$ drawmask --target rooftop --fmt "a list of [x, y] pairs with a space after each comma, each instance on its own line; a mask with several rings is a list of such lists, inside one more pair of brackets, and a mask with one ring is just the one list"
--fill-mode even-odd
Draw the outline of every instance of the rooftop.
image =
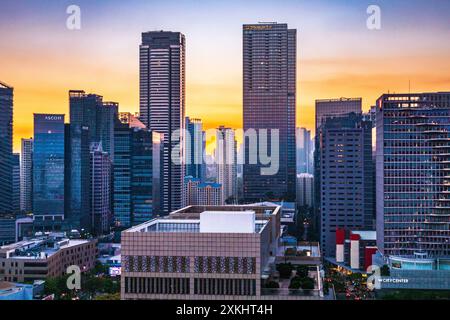
[[188, 206], [172, 213], [168, 216], [154, 219], [140, 225], [130, 228], [124, 232], [175, 232], [198, 233], [260, 233], [268, 223], [272, 216], [278, 214], [280, 207], [278, 206], [269, 207], [255, 206]]
[[89, 240], [76, 239], [76, 240], [55, 236], [44, 236], [36, 238], [22, 241], [0, 247], [0, 253], [5, 253], [7, 258], [24, 259], [45, 259], [49, 257], [60, 250], [72, 247], [89, 242]]

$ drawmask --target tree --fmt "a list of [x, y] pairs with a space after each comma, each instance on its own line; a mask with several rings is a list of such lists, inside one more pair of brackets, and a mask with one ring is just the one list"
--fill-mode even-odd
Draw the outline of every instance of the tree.
[[268, 281], [265, 285], [264, 287], [266, 288], [273, 289], [278, 289], [279, 287], [279, 283], [275, 281]]
[[297, 266], [297, 276], [301, 278], [303, 278], [308, 277], [309, 269], [307, 266], [303, 266], [299, 265], [301, 266]]
[[390, 276], [390, 270], [388, 265], [384, 265], [380, 268], [380, 272], [381, 276]]
[[291, 277], [292, 271], [294, 268], [291, 263], [282, 263], [277, 265], [277, 270], [280, 274], [280, 277], [284, 279], [288, 279]]

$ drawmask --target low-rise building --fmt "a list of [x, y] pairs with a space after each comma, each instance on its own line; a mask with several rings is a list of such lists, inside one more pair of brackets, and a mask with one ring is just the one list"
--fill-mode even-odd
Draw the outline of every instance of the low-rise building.
[[44, 279], [48, 277], [56, 277], [61, 276], [66, 273], [67, 267], [74, 265], [78, 266], [81, 271], [87, 271], [94, 267], [97, 255], [96, 240], [76, 240], [65, 238], [64, 234], [50, 234], [0, 247], [0, 280], [15, 282], [31, 282]]
[[264, 283], [276, 269], [276, 258], [280, 244], [280, 206], [191, 206], [178, 210], [163, 218], [157, 218], [122, 232], [121, 253], [122, 262], [121, 297], [126, 300], [165, 299], [188, 300], [219, 300], [228, 299], [251, 300], [320, 299], [320, 294], [301, 295], [285, 290], [264, 290]]

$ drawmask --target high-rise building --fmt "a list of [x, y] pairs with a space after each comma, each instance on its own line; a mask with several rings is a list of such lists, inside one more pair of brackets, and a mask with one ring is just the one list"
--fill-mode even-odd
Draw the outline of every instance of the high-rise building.
[[[254, 200], [259, 201], [264, 198], [292, 200], [295, 198], [296, 176], [296, 145], [295, 141], [296, 115], [296, 29], [288, 29], [288, 24], [272, 23], [261, 23], [243, 25], [243, 120], [245, 132], [255, 130], [259, 135], [264, 128], [270, 131], [274, 129], [279, 130], [279, 171], [273, 175], [262, 175], [261, 168], [266, 166], [260, 163], [252, 164], [248, 161], [251, 149], [249, 143], [245, 140], [245, 160], [243, 179], [244, 197], [248, 200]], [[267, 140], [269, 153], [271, 143], [270, 134]], [[261, 146], [257, 145], [255, 150], [259, 150]]]
[[163, 175], [161, 183], [163, 192], [161, 196], [163, 214], [168, 214], [172, 211], [178, 209], [182, 206], [182, 197], [184, 173], [183, 156], [183, 133], [185, 117], [185, 36], [179, 32], [157, 31], [155, 32], [146, 32], [142, 34], [142, 43], [140, 47], [140, 120], [153, 132], [157, 132], [163, 135], [164, 143], [164, 150], [162, 160], [162, 169]]
[[13, 172], [12, 165], [13, 143], [13, 88], [1, 82], [0, 83], [0, 215], [5, 214], [12, 213], [13, 209], [12, 205], [13, 187]]
[[216, 131], [216, 141], [215, 158], [217, 169], [217, 183], [222, 184], [222, 199], [226, 202], [235, 202], [237, 199], [237, 144], [235, 136], [235, 130], [221, 126]]
[[33, 168], [32, 164], [33, 150], [33, 138], [27, 139], [21, 139], [20, 179], [20, 209], [27, 213], [32, 211], [33, 187]]
[[199, 119], [195, 119], [186, 117], [185, 124], [186, 135], [185, 140], [185, 176], [191, 176], [203, 180], [205, 179], [205, 166], [203, 160], [205, 147], [204, 134], [202, 127], [202, 121]]
[[13, 179], [13, 201], [13, 212], [17, 212], [16, 213], [20, 211], [20, 198], [21, 196], [20, 191], [20, 154], [18, 153], [14, 153], [12, 157]]
[[33, 161], [33, 211], [36, 223], [37, 229], [50, 230], [59, 229], [65, 216], [64, 208], [65, 204], [65, 127], [64, 120], [65, 116], [61, 114], [34, 114], [34, 138]]
[[334, 118], [327, 118], [321, 127], [319, 158], [319, 164], [321, 177], [320, 184], [321, 241], [323, 256], [334, 256], [336, 247], [336, 229], [359, 230], [370, 230], [374, 228], [375, 214], [375, 173], [372, 152], [372, 124], [368, 121], [363, 121], [361, 116], [353, 113], [346, 116], [342, 116]]
[[340, 98], [336, 99], [328, 99], [316, 100], [315, 112], [316, 126], [316, 135], [317, 137], [318, 130], [327, 118], [334, 117], [351, 113], [360, 114], [362, 113], [362, 98]]
[[431, 93], [384, 94], [377, 101], [376, 172], [377, 245], [380, 251], [389, 258], [394, 269], [435, 269], [448, 270], [450, 253], [450, 92]]
[[91, 167], [90, 181], [91, 187], [90, 193], [91, 197], [91, 222], [92, 224], [91, 229], [95, 235], [100, 235], [108, 233], [110, 230], [112, 214], [111, 205], [111, 177], [112, 163], [108, 152], [103, 151], [101, 143], [92, 143], [90, 155]]
[[[314, 145], [313, 160], [314, 174], [313, 172], [315, 185], [314, 188], [314, 216], [315, 214], [314, 225], [319, 226], [321, 225], [321, 168], [320, 159], [321, 155], [320, 151], [321, 128], [324, 122], [329, 118], [344, 116], [348, 116], [351, 112], [357, 115], [362, 113], [362, 98], [340, 98], [336, 99], [328, 99], [316, 100], [315, 105], [315, 112], [316, 122]], [[322, 233], [321, 229], [319, 233]]]
[[199, 179], [191, 176], [186, 176], [184, 183], [184, 202], [183, 206], [198, 205], [223, 205], [224, 203], [222, 196], [222, 185], [217, 183], [209, 183], [203, 182]]
[[313, 143], [311, 139], [311, 131], [304, 128], [296, 128], [296, 152], [297, 174], [308, 173], [312, 174], [314, 170], [313, 169]]
[[297, 188], [296, 190], [297, 194], [296, 201], [298, 207], [308, 206], [309, 207], [314, 207], [314, 175], [307, 173], [302, 173], [297, 175]]
[[89, 230], [92, 225], [90, 217], [91, 208], [90, 195], [90, 147], [92, 143], [101, 143], [104, 147], [104, 151], [111, 155], [114, 150], [114, 121], [118, 113], [118, 104], [111, 102], [103, 102], [103, 97], [95, 94], [88, 94], [83, 91], [75, 90], [69, 91], [70, 109], [70, 158], [68, 164], [68, 174], [70, 171], [70, 179], [67, 186], [69, 203], [67, 207], [68, 213], [68, 226], [72, 229], [84, 229]]
[[145, 222], [159, 215], [161, 211], [160, 197], [161, 191], [161, 175], [160, 168], [162, 148], [162, 138], [160, 134], [149, 130], [136, 118], [130, 114], [126, 115], [122, 114], [120, 116], [121, 121], [116, 121], [115, 132], [115, 153], [113, 171], [113, 190], [114, 218], [116, 226], [123, 227], [127, 227]]

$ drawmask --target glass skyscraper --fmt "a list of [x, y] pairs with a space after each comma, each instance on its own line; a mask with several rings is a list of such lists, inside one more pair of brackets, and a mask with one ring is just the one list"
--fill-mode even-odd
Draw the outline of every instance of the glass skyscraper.
[[115, 150], [113, 178], [114, 183], [113, 196], [115, 225], [119, 227], [127, 227], [145, 222], [155, 217], [161, 212], [160, 205], [160, 179], [161, 143], [162, 137], [156, 132], [153, 133], [149, 130], [138, 120], [129, 114], [125, 117], [121, 115], [122, 122], [117, 121], [115, 127]]
[[445, 265], [436, 259], [447, 258], [446, 268], [450, 269], [449, 257], [450, 259], [450, 91], [437, 93], [391, 94], [382, 95], [377, 101], [376, 124], [377, 122], [376, 160], [377, 178], [376, 182], [377, 218], [377, 238], [379, 250], [386, 256], [396, 261], [395, 267], [403, 269], [412, 268], [443, 269]]
[[65, 132], [64, 115], [60, 114], [34, 114], [34, 141], [33, 164], [33, 212], [35, 216], [42, 216], [41, 219], [46, 220], [54, 220], [49, 216], [58, 216], [59, 219], [64, 216], [64, 203], [65, 199], [64, 186], [65, 178], [64, 174], [65, 158]]
[[33, 183], [32, 182], [33, 178], [32, 169], [33, 140], [32, 138], [31, 138], [27, 139], [21, 139], [21, 149], [20, 180], [20, 206], [22, 211], [27, 212], [32, 212], [32, 198], [33, 192], [32, 187]]
[[67, 167], [67, 171], [71, 178], [67, 182], [67, 197], [69, 201], [67, 205], [68, 217], [67, 221], [71, 229], [84, 229], [89, 230], [92, 225], [90, 217], [91, 208], [90, 197], [90, 148], [92, 143], [101, 143], [104, 151], [109, 154], [114, 151], [114, 121], [117, 116], [118, 110], [118, 104], [111, 102], [103, 102], [103, 97], [95, 94], [88, 94], [83, 91], [75, 90], [69, 91], [70, 111], [70, 134], [69, 143], [70, 152]]
[[269, 132], [268, 137], [268, 149], [270, 155], [270, 129], [279, 129], [279, 171], [273, 175], [261, 175], [262, 164], [250, 164], [248, 160], [250, 151], [249, 142], [245, 142], [245, 163], [243, 171], [243, 195], [246, 200], [255, 201], [270, 198], [270, 200], [277, 199], [294, 200], [296, 185], [296, 145], [295, 141], [296, 117], [296, 42], [297, 33], [295, 29], [288, 29], [288, 24], [272, 23], [261, 23], [243, 25], [243, 115], [244, 131], [254, 130], [258, 133], [266, 128]]
[[[142, 43], [140, 47], [140, 119], [144, 125], [153, 132], [157, 132], [163, 135], [164, 141], [164, 149], [161, 168], [163, 172], [162, 189], [162, 214], [168, 214], [172, 211], [178, 209], [182, 206], [182, 197], [184, 173], [183, 156], [183, 133], [185, 117], [185, 36], [179, 32], [156, 31], [142, 33]], [[178, 137], [171, 136], [180, 129]]]
[[203, 139], [204, 133], [202, 129], [202, 121], [199, 119], [195, 119], [186, 117], [185, 124], [185, 129], [189, 136], [185, 138], [185, 157], [186, 161], [185, 170], [185, 175], [194, 177], [199, 179], [203, 181], [205, 178], [205, 165], [203, 161], [205, 146], [204, 137]]
[[13, 176], [12, 160], [13, 148], [13, 88], [1, 82], [0, 83], [0, 214], [7, 214], [12, 212]]

